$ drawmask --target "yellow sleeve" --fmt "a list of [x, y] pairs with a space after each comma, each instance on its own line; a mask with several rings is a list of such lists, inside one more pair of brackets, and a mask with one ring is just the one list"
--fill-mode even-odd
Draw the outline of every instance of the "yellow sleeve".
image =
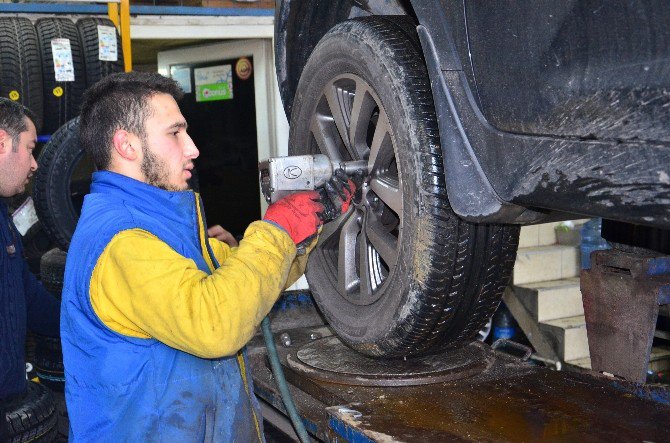
[[296, 257], [292, 263], [285, 285], [283, 289], [287, 288], [294, 284], [305, 272], [307, 261], [309, 255], [316, 245], [318, 240], [315, 238], [312, 242], [306, 249], [305, 254], [296, 256]]
[[91, 277], [90, 296], [93, 309], [103, 323], [116, 332], [133, 337], [148, 338], [152, 337], [172, 347], [205, 358], [216, 358], [234, 354], [246, 344], [283, 289], [296, 253], [295, 245], [284, 231], [268, 223], [254, 222], [248, 228], [238, 248], [224, 257], [225, 248], [215, 252], [225, 258], [211, 275], [199, 270], [193, 260], [183, 257], [151, 233], [137, 229], [124, 231], [116, 235], [107, 246], [97, 262]]
[[215, 238], [208, 238], [208, 241], [211, 248], [218, 263], [222, 263], [233, 253], [237, 250], [237, 247], [231, 248], [227, 243], [219, 241]]
[[[307, 247], [305, 255], [297, 255], [291, 266], [284, 289], [288, 288], [298, 280], [305, 272], [308, 255], [315, 246], [317, 242], [317, 238]], [[230, 247], [229, 245], [214, 238], [207, 239], [218, 262], [222, 263], [230, 256], [235, 254], [238, 248], [236, 247]]]

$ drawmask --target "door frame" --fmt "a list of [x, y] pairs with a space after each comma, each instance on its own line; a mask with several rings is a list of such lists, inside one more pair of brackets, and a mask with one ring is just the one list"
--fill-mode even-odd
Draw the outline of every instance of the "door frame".
[[[279, 95], [274, 66], [273, 44], [271, 39], [250, 39], [212, 43], [158, 52], [158, 73], [170, 78], [170, 66], [181, 64], [216, 62], [216, 61], [243, 57], [253, 57], [256, 121], [258, 156], [259, 162], [273, 156], [281, 156], [288, 155], [288, 122]], [[260, 193], [259, 196], [261, 215], [266, 211], [267, 203]]]

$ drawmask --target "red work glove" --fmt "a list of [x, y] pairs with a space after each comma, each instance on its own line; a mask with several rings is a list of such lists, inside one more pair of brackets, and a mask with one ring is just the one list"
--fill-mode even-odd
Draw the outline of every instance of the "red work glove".
[[319, 193], [315, 191], [304, 191], [292, 194], [285, 197], [270, 205], [265, 213], [264, 220], [271, 222], [283, 228], [297, 245], [306, 239], [315, 235], [322, 223], [318, 214], [324, 211], [324, 207], [319, 201]]

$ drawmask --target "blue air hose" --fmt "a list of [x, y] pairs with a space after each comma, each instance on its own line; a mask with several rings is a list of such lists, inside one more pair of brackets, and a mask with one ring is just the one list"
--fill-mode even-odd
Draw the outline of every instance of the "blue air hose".
[[302, 421], [298, 413], [287, 384], [280, 362], [277, 350], [270, 327], [269, 315], [263, 319], [261, 326], [270, 362], [271, 368], [278, 385], [281, 396], [287, 412], [288, 413], [294, 428], [301, 442], [302, 443], [310, 443], [310, 439]]

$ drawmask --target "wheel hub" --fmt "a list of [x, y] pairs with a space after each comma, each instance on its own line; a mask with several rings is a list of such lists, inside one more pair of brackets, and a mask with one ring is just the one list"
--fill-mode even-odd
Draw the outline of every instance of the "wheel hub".
[[391, 126], [377, 94], [365, 80], [353, 74], [345, 74], [337, 77], [326, 85], [319, 100], [310, 125], [314, 143], [311, 147], [312, 152], [321, 152], [333, 160], [345, 161], [354, 160], [367, 160], [369, 174], [361, 188], [360, 197], [355, 199], [349, 212], [324, 227], [317, 250], [325, 268], [330, 270], [330, 278], [342, 297], [356, 305], [368, 305], [377, 301], [383, 292], [382, 287], [395, 266], [398, 256], [402, 223], [402, 195]]

